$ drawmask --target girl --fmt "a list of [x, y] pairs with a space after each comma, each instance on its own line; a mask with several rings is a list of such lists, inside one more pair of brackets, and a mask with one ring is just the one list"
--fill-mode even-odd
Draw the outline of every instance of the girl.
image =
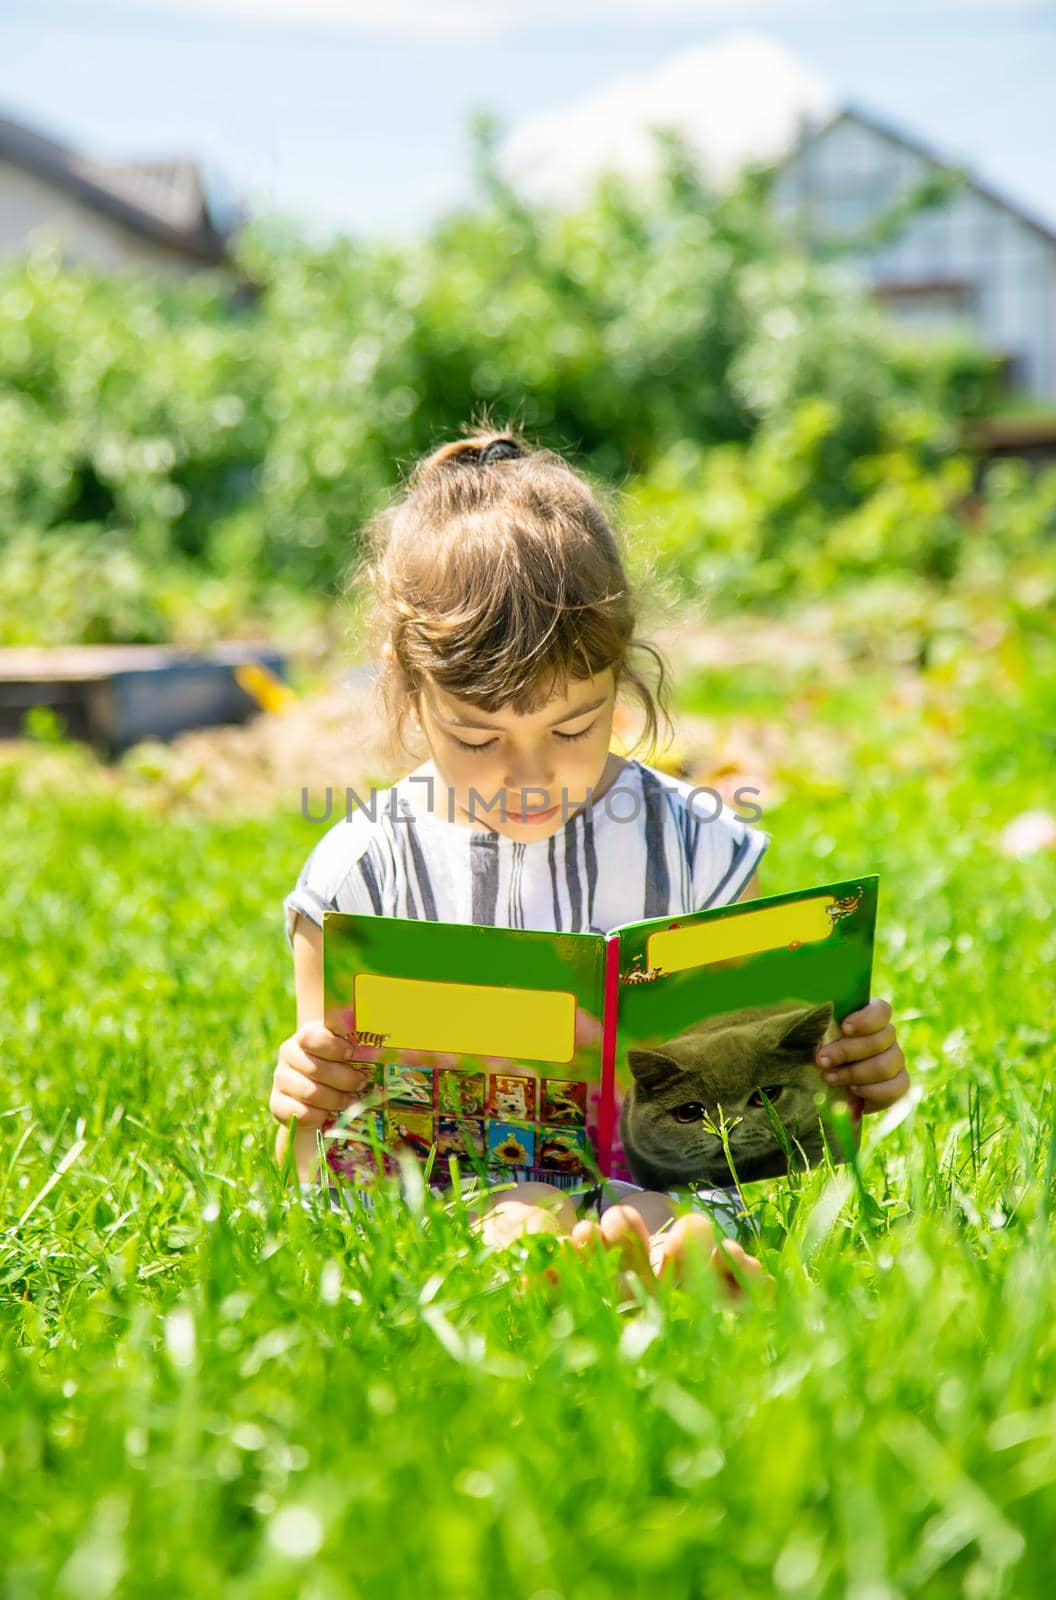
[[[654, 647], [635, 636], [635, 607], [617, 540], [589, 486], [554, 452], [528, 449], [511, 434], [484, 433], [442, 447], [415, 466], [405, 495], [371, 522], [357, 586], [373, 594], [373, 652], [390, 726], [403, 749], [408, 720], [425, 740], [429, 758], [378, 798], [373, 815], [357, 809], [321, 837], [283, 904], [295, 964], [297, 1030], [280, 1048], [269, 1107], [280, 1124], [276, 1155], [283, 1162], [291, 1117], [298, 1119], [293, 1155], [302, 1184], [313, 1180], [318, 1167], [317, 1129], [330, 1126], [364, 1086], [354, 1047], [322, 1024], [321, 922], [323, 910], [564, 931], [607, 932], [618, 924], [759, 897], [758, 865], [771, 839], [767, 833], [695, 799], [690, 785], [610, 750], [616, 697], [629, 689], [646, 714], [643, 736], [653, 747], [665, 683], [664, 662]], [[597, 1221], [578, 1217], [569, 1196], [545, 1184], [521, 1184], [485, 1202], [480, 1226], [492, 1242], [535, 1228], [571, 1233], [576, 1244], [615, 1245], [631, 1265], [664, 1272], [699, 1234], [711, 1250], [710, 1224], [698, 1215], [675, 1219], [673, 1198], [618, 1181], [607, 1185]], [[869, 1111], [890, 1105], [909, 1084], [886, 1000], [874, 1000], [844, 1022], [844, 1037], [818, 1052], [828, 1080], [851, 1086]], [[659, 667], [657, 700], [633, 662], [635, 651], [647, 652]], [[759, 1270], [735, 1245], [742, 1271]]]

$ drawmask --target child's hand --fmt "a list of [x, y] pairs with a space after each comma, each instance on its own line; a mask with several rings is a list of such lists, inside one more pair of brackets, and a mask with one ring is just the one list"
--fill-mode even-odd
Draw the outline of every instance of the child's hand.
[[[815, 1057], [826, 1081], [838, 1086], [845, 1086], [863, 1102], [862, 1110], [866, 1113], [884, 1109], [899, 1099], [910, 1087], [904, 1056], [891, 1023], [892, 1009], [887, 999], [872, 998], [865, 1007], [847, 1015], [841, 1026], [841, 1038], [819, 1045]], [[824, 1071], [828, 1060], [833, 1064]]]
[[311, 1021], [304, 1024], [280, 1046], [269, 1105], [270, 1112], [280, 1123], [288, 1124], [293, 1116], [298, 1118], [299, 1128], [323, 1128], [335, 1114], [345, 1110], [362, 1091], [367, 1080], [364, 1072], [346, 1064], [355, 1059], [353, 1045], [328, 1029], [322, 1021]]

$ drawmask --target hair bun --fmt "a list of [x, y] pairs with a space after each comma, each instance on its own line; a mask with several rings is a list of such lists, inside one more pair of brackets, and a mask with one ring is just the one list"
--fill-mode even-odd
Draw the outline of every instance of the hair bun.
[[504, 437], [494, 440], [482, 449], [477, 459], [479, 465], [488, 465], [498, 460], [522, 458], [523, 453], [519, 445], [512, 439]]

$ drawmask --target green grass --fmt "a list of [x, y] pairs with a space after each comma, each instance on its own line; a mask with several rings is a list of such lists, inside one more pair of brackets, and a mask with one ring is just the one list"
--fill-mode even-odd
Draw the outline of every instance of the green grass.
[[[456, 1206], [383, 1198], [373, 1227], [302, 1201], [275, 1168], [267, 1097], [276, 1045], [292, 1027], [291, 970], [279, 905], [317, 831], [293, 813], [223, 824], [155, 813], [139, 799], [69, 782], [36, 793], [16, 767], [3, 770], [0, 1170], [0, 1597], [401, 1597], [629, 1600], [633, 1597], [1020, 1597], [1049, 1594], [1056, 1499], [1056, 1131], [1052, 1010], [1054, 856], [1009, 860], [996, 846], [1004, 822], [1046, 799], [1052, 768], [1054, 650], [1041, 634], [1008, 662], [962, 658], [933, 679], [945, 722], [906, 710], [887, 722], [885, 669], [833, 686], [832, 719], [848, 742], [857, 779], [846, 795], [804, 782], [762, 820], [774, 837], [762, 878], [767, 893], [866, 869], [882, 874], [875, 992], [891, 999], [920, 1100], [869, 1122], [859, 1168], [768, 1186], [755, 1204], [775, 1296], [737, 1313], [716, 1306], [710, 1279], [671, 1289], [637, 1312], [618, 1309], [607, 1261], [584, 1265], [554, 1302], [517, 1284], [552, 1248], [544, 1238], [489, 1259]], [[780, 714], [773, 682], [696, 687], [693, 707]]]

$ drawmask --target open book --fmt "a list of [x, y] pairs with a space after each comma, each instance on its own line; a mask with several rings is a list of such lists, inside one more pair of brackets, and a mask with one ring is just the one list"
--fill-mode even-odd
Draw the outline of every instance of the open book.
[[493, 1181], [540, 1180], [565, 1188], [587, 1188], [598, 1176], [628, 1178], [648, 1188], [717, 1187], [774, 1177], [820, 1159], [826, 1143], [835, 1161], [845, 1159], [858, 1127], [859, 1100], [827, 1085], [814, 1061], [817, 1045], [838, 1035], [843, 1018], [869, 1001], [879, 877], [868, 876], [680, 915], [631, 923], [604, 935], [509, 929], [326, 911], [323, 940], [326, 1025], [354, 1042], [369, 1081], [360, 1099], [329, 1123], [323, 1134], [331, 1170], [367, 1183], [398, 1147], [431, 1160], [430, 1181], [448, 1184], [451, 1158]]

